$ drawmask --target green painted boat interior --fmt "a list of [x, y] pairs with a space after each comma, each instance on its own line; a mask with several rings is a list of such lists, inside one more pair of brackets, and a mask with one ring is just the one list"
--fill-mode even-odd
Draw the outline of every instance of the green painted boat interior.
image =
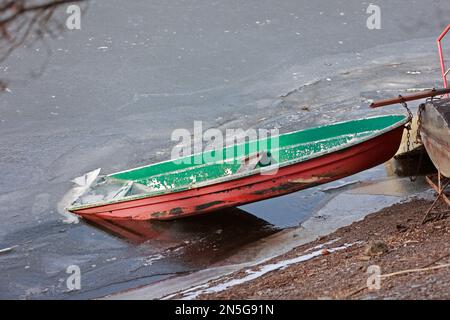
[[[265, 165], [277, 163], [281, 166], [310, 159], [322, 154], [345, 148], [371, 138], [383, 132], [388, 131], [405, 123], [407, 117], [403, 115], [387, 115], [375, 117], [349, 121], [302, 130], [264, 139], [249, 141], [219, 150], [213, 150], [190, 156], [180, 158], [176, 160], [158, 163], [109, 175], [113, 180], [121, 180], [132, 181], [154, 192], [171, 190], [175, 191], [189, 188], [195, 185], [218, 179], [239, 175], [242, 171], [243, 160], [259, 152], [265, 152], [270, 159], [271, 163], [265, 163]], [[260, 162], [249, 171], [243, 175], [251, 174], [264, 164]]]

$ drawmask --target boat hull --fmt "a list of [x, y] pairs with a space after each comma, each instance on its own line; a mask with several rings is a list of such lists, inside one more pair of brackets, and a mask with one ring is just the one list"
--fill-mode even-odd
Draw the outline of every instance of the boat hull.
[[404, 127], [400, 126], [392, 130], [368, 140], [348, 147], [344, 149], [302, 162], [279, 168], [275, 175], [264, 175], [258, 174], [220, 183], [168, 194], [87, 208], [71, 211], [81, 216], [114, 219], [152, 220], [169, 220], [193, 215], [206, 213], [220, 209], [237, 206], [283, 195], [336, 180], [370, 168], [385, 162], [394, 156], [399, 147]]
[[420, 131], [422, 141], [427, 151], [427, 152], [436, 168], [446, 177], [450, 177], [450, 99], [442, 99], [430, 102], [425, 105], [425, 109], [422, 112], [422, 127]]

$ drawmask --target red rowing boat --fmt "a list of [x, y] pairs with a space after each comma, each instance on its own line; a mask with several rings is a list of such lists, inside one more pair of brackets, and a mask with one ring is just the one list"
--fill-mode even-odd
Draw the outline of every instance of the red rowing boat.
[[[228, 207], [232, 207], [283, 195], [345, 177], [378, 165], [392, 158], [400, 146], [404, 126], [410, 119], [404, 115], [388, 115], [349, 121], [293, 132], [269, 138], [268, 150], [259, 153], [253, 166], [248, 166], [248, 162], [254, 155], [235, 153], [231, 159], [225, 156], [229, 154], [226, 149], [221, 150], [225, 160], [218, 162], [204, 161], [200, 164], [186, 164], [190, 161], [167, 161], [100, 177], [87, 177], [90, 185], [80, 197], [66, 209], [71, 212], [81, 216], [111, 219], [158, 220], [172, 219], [209, 212]], [[251, 144], [260, 144], [261, 140], [249, 141], [243, 146], [236, 146], [235, 150], [252, 150]], [[266, 158], [271, 158], [263, 167], [260, 160], [263, 153]], [[278, 154], [276, 161], [271, 155]], [[277, 139], [277, 144], [273, 143], [272, 139]], [[263, 172], [273, 172], [273, 174], [263, 174]]]

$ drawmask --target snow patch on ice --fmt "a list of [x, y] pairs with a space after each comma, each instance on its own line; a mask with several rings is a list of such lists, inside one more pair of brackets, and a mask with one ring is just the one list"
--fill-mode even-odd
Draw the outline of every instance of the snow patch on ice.
[[338, 185], [334, 185], [329, 187], [319, 188], [320, 191], [325, 192], [337, 190], [353, 184], [361, 183], [361, 181], [359, 180], [353, 180], [349, 181], [337, 181], [336, 184]]
[[337, 239], [333, 239], [324, 243], [318, 245], [309, 249], [305, 250], [305, 254], [307, 252], [309, 252], [314, 250], [323, 249], [325, 246], [330, 245], [340, 240], [340, 238], [335, 238]]
[[154, 262], [164, 258], [164, 255], [160, 254], [157, 254], [149, 256], [144, 259], [144, 266], [151, 266]]

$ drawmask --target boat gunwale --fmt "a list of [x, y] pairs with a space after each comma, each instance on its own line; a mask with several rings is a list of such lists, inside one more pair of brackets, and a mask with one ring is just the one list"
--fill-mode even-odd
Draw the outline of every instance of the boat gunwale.
[[[388, 117], [402, 116], [405, 118], [398, 121], [391, 125], [386, 127], [381, 130], [374, 130], [375, 134], [366, 136], [344, 145], [344, 147], [338, 146], [315, 153], [305, 158], [298, 158], [287, 161], [271, 166], [267, 166], [262, 168], [258, 168], [245, 172], [233, 174], [187, 186], [188, 187], [180, 187], [172, 190], [168, 189], [130, 196], [112, 200], [78, 205], [72, 205], [67, 208], [68, 211], [73, 212], [86, 209], [98, 207], [148, 198], [162, 196], [162, 195], [179, 193], [194, 189], [206, 187], [221, 183], [232, 181], [259, 174], [263, 171], [270, 171], [278, 167], [278, 169], [294, 165], [298, 163], [309, 161], [340, 150], [344, 150], [373, 139], [402, 126], [409, 122], [411, 118], [406, 114], [387, 114], [389, 115], [374, 116], [351, 120], [347, 120], [299, 130], [277, 135], [278, 136], [286, 136], [313, 129], [318, 129], [353, 121], [357, 121]], [[171, 162], [181, 158], [178, 158], [159, 162], [113, 173], [107, 175], [104, 177], [110, 177], [118, 174], [140, 169], [154, 165]], [[201, 152], [189, 156], [193, 156], [205, 153]], [[249, 143], [258, 140], [253, 140], [248, 142]]]

